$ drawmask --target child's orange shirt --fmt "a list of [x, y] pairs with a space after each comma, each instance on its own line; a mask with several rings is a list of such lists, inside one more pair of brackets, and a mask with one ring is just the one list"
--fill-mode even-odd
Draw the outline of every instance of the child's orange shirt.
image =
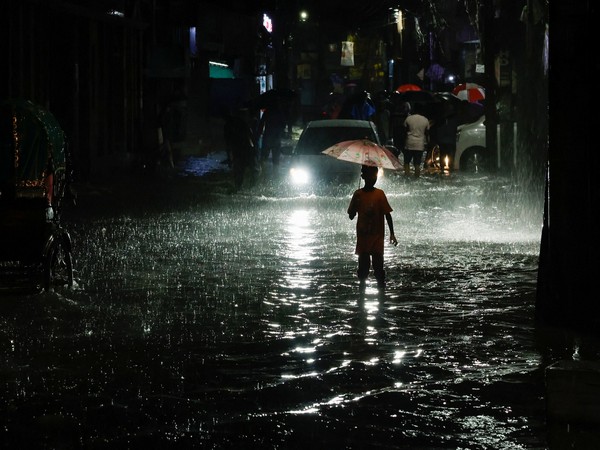
[[356, 228], [357, 234], [357, 239], [355, 252], [357, 255], [365, 253], [374, 253], [383, 254], [384, 250], [385, 224], [385, 215], [393, 211], [383, 190], [374, 187], [372, 190], [366, 191], [362, 189], [358, 189], [354, 193], [348, 208], [348, 214], [357, 213], [358, 215]]

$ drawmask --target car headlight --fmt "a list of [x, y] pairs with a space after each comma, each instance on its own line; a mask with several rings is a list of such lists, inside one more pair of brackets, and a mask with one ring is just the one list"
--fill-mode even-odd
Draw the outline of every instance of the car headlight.
[[310, 173], [306, 169], [294, 167], [290, 169], [290, 178], [293, 184], [300, 185], [307, 184], [310, 180]]

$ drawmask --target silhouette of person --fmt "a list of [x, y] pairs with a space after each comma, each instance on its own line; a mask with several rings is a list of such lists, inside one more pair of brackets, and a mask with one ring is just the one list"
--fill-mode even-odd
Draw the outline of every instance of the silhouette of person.
[[352, 118], [360, 120], [371, 120], [376, 111], [375, 107], [373, 105], [368, 93], [365, 91], [361, 91], [357, 96], [355, 100], [351, 110], [351, 114]]
[[279, 102], [274, 102], [271, 106], [267, 107], [260, 120], [258, 126], [258, 134], [262, 135], [261, 154], [261, 161], [266, 161], [271, 153], [273, 165], [278, 166], [280, 161], [281, 149], [283, 134], [286, 127], [286, 119]]
[[414, 113], [407, 116], [404, 122], [406, 129], [406, 138], [403, 152], [404, 158], [404, 171], [405, 175], [410, 175], [410, 164], [412, 161], [414, 168], [414, 176], [419, 178], [423, 153], [425, 151], [430, 127], [430, 122], [425, 116], [421, 114], [422, 108], [420, 104], [415, 103], [414, 108]]
[[255, 165], [256, 159], [256, 152], [253, 133], [250, 125], [243, 116], [244, 111], [238, 109], [233, 113], [227, 109], [224, 127], [224, 137], [228, 156], [230, 160], [233, 172], [234, 183], [236, 190], [242, 186], [246, 169]]

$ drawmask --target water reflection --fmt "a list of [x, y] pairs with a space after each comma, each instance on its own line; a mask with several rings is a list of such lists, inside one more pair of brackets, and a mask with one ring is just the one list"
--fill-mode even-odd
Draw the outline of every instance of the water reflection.
[[285, 245], [286, 251], [285, 258], [292, 260], [289, 269], [285, 275], [285, 278], [288, 284], [292, 289], [299, 288], [306, 288], [310, 286], [312, 280], [310, 268], [311, 262], [317, 257], [313, 255], [316, 243], [315, 235], [316, 231], [312, 226], [311, 219], [315, 212], [305, 209], [295, 209], [288, 215], [285, 239]]

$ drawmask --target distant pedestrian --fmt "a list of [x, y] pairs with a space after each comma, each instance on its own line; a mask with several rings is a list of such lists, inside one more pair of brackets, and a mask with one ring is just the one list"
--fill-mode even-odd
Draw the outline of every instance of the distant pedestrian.
[[163, 106], [159, 112], [159, 125], [158, 132], [159, 154], [159, 162], [167, 161], [166, 162], [170, 168], [174, 168], [173, 148], [172, 143], [176, 132], [175, 129], [175, 124], [173, 114], [173, 107], [170, 102]]
[[358, 266], [357, 275], [363, 288], [372, 263], [374, 275], [380, 287], [385, 287], [384, 252], [384, 242], [385, 230], [384, 217], [388, 225], [390, 236], [390, 242], [397, 246], [397, 240], [394, 233], [393, 222], [391, 214], [392, 209], [383, 190], [374, 187], [377, 180], [378, 167], [362, 165], [361, 175], [365, 183], [364, 187], [355, 191], [350, 202], [347, 212], [351, 221], [358, 214], [356, 229], [357, 237], [355, 252], [358, 256]]
[[362, 91], [356, 95], [353, 101], [353, 105], [351, 109], [351, 115], [353, 119], [362, 120], [372, 120], [376, 110], [369, 95], [367, 91]]
[[391, 111], [390, 113], [391, 103], [387, 98], [387, 94], [385, 93], [380, 94], [375, 105], [375, 114], [373, 120], [376, 125], [382, 142], [385, 144], [391, 143], [390, 127], [391, 117]]
[[410, 114], [405, 120], [404, 124], [406, 129], [406, 138], [403, 152], [404, 158], [404, 174], [410, 175], [410, 164], [412, 161], [414, 168], [414, 173], [415, 177], [419, 177], [420, 173], [423, 154], [426, 148], [430, 126], [430, 121], [424, 115], [420, 114], [422, 108], [417, 102], [414, 106], [414, 113]]
[[391, 139], [392, 137], [393, 145], [398, 149], [397, 157], [404, 148], [406, 137], [405, 121], [411, 110], [410, 103], [398, 100], [396, 96], [400, 95], [396, 92], [391, 95], [392, 109], [390, 119]]
[[262, 135], [261, 144], [261, 154], [260, 158], [263, 162], [267, 160], [272, 153], [272, 162], [274, 166], [278, 166], [280, 161], [281, 150], [283, 135], [286, 128], [286, 117], [279, 103], [274, 103], [273, 105], [266, 108], [258, 124], [258, 135]]
[[250, 125], [244, 116], [244, 110], [237, 110], [233, 113], [227, 111], [225, 119], [224, 130], [224, 136], [228, 157], [230, 160], [233, 173], [234, 183], [236, 190], [240, 189], [244, 180], [245, 172], [250, 168], [254, 169], [257, 162], [257, 157], [252, 129]]
[[187, 107], [187, 98], [183, 85], [178, 84], [174, 89], [170, 96], [163, 101], [158, 112], [158, 126], [159, 162], [165, 162], [171, 168], [175, 168], [174, 161], [174, 153], [173, 142], [180, 142], [183, 138], [182, 134], [185, 111]]

